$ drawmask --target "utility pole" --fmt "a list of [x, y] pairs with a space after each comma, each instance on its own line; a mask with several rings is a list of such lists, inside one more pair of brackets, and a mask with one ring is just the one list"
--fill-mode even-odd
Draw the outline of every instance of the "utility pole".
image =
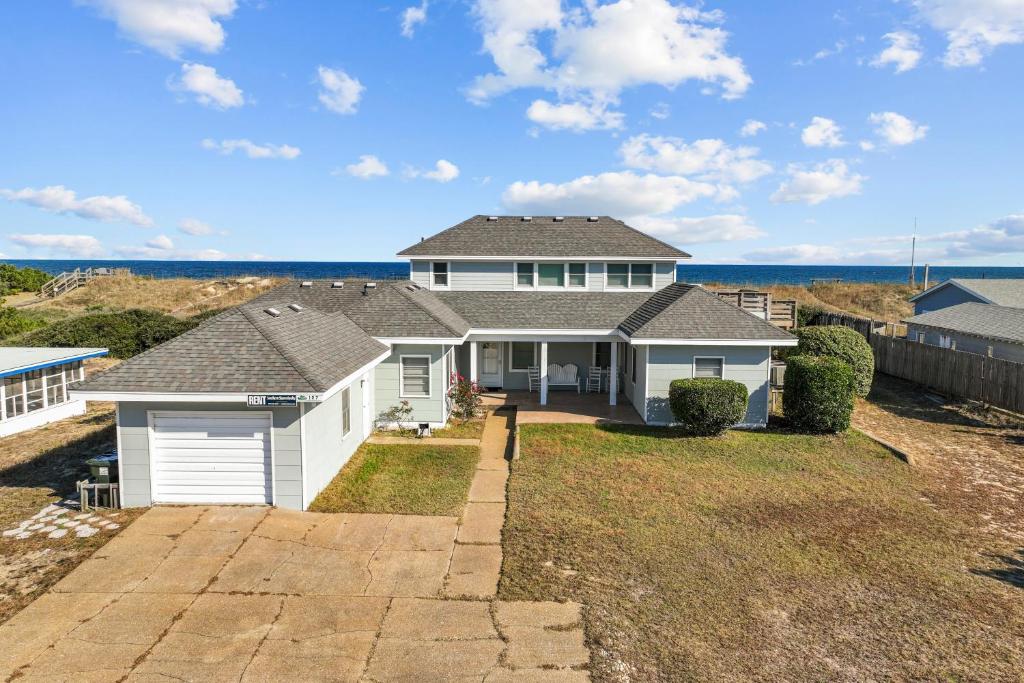
[[914, 221], [914, 231], [912, 239], [912, 249], [910, 270], [909, 277], [909, 284], [911, 288], [914, 288], [916, 283], [915, 270], [916, 242], [917, 220], [915, 216]]

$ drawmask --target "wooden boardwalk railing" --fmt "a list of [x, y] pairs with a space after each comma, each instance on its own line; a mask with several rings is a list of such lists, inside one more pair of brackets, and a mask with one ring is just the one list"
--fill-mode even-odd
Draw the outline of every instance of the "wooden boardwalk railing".
[[796, 327], [797, 315], [797, 302], [793, 300], [785, 300], [773, 299], [769, 292], [750, 290], [718, 290], [714, 292], [721, 298], [784, 329], [792, 329]]
[[117, 275], [130, 274], [130, 270], [126, 268], [90, 268], [84, 270], [78, 269], [68, 272], [63, 272], [47, 282], [41, 288], [39, 296], [43, 298], [54, 298], [71, 291], [98, 277]]
[[905, 324], [871, 320], [838, 313], [823, 313], [814, 317], [812, 325], [840, 325], [850, 327], [865, 336], [873, 351], [876, 371], [916, 383], [948, 396], [981, 402], [1015, 412], [1024, 413], [1024, 364], [907, 340]]

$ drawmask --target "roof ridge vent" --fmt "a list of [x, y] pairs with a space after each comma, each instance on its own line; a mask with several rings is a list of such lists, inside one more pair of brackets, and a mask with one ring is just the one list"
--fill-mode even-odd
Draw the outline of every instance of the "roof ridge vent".
[[273, 317], [278, 317], [282, 314], [277, 308], [269, 307], [263, 310], [265, 313]]
[[557, 216], [553, 217], [553, 219], [554, 222], [564, 222], [564, 216]]
[[363, 295], [366, 296], [370, 290], [374, 290], [378, 287], [376, 282], [365, 282], [363, 288]]
[[331, 287], [333, 289], [340, 289], [344, 288], [344, 281], [333, 281]]
[[496, 222], [498, 219], [498, 217], [496, 216], [488, 216], [486, 220], [489, 222]]
[[314, 282], [310, 281], [302, 281], [300, 285], [301, 288], [312, 288]]
[[588, 222], [598, 222], [599, 218], [598, 216], [588, 216], [587, 221]]
[[521, 219], [522, 222], [531, 222], [533, 217], [531, 216], [522, 216]]
[[304, 307], [298, 304], [293, 303], [288, 305], [288, 308], [295, 312], [299, 312], [305, 309], [304, 308]]

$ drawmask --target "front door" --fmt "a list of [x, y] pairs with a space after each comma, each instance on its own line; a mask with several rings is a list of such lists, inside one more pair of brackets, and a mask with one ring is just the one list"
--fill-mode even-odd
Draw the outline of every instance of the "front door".
[[480, 355], [480, 382], [483, 386], [491, 388], [501, 388], [503, 383], [501, 343], [497, 342], [482, 342], [479, 349]]

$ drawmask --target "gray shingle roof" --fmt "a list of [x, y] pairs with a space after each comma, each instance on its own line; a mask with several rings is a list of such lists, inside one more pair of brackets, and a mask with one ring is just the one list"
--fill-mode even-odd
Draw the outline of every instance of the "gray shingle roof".
[[252, 393], [275, 392], [304, 393], [324, 391], [386, 351], [388, 347], [373, 339], [344, 316], [307, 309], [297, 312], [282, 307], [280, 317], [275, 318], [263, 312], [261, 307], [249, 304], [220, 314], [188, 332], [87, 380], [75, 388], [86, 391], [185, 393]]
[[435, 293], [439, 299], [478, 329], [613, 329], [651, 295], [644, 293], [620, 292], [584, 292], [459, 291]]
[[696, 285], [673, 283], [652, 295], [618, 326], [632, 338], [645, 339], [720, 339], [793, 340], [792, 335], [740, 308], [723, 300], [719, 296]]
[[906, 318], [904, 322], [911, 324], [969, 334], [992, 339], [1024, 344], [1024, 308], [1020, 308], [973, 302], [968, 302]]
[[1024, 279], [1012, 279], [1008, 278], [1000, 279], [976, 278], [952, 278], [936, 285], [912, 297], [909, 301], [916, 301], [930, 295], [940, 289], [949, 286], [957, 285], [975, 294], [990, 303], [1002, 306], [1024, 308]]
[[564, 216], [560, 222], [551, 216], [534, 216], [527, 222], [520, 216], [499, 216], [494, 220], [488, 220], [489, 216], [477, 215], [399, 252], [399, 256], [491, 257], [624, 258], [690, 258], [688, 254], [608, 216], [601, 216], [592, 223], [586, 216]]

